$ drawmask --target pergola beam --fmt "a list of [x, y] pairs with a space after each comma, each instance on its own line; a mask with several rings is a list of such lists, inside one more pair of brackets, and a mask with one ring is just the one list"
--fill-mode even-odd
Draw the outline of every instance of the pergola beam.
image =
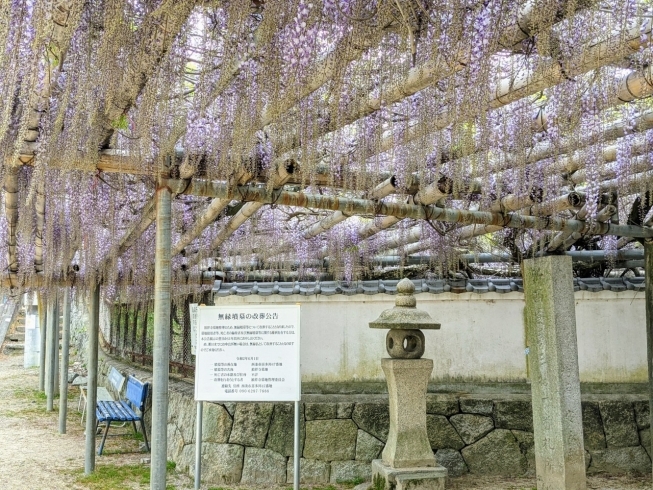
[[[111, 257], [118, 257], [125, 253], [152, 224], [155, 220], [156, 216], [156, 199], [152, 196], [141, 210], [139, 219], [133, 223], [117, 244], [112, 249], [107, 256]], [[172, 193], [173, 198], [181, 192], [188, 184], [189, 180], [185, 179], [175, 180], [173, 186], [170, 188]]]
[[[653, 19], [648, 18], [642, 22], [634, 23], [604, 40], [590, 45], [580, 50], [578, 55], [566, 60], [545, 60], [534, 70], [529, 69], [518, 72], [499, 81], [495, 87], [486, 106], [486, 110], [497, 109], [523, 98], [531, 96], [571, 78], [582, 75], [597, 68], [617, 62], [630, 55], [637, 53], [641, 47], [649, 46]], [[436, 118], [428, 124], [429, 131], [444, 129], [453, 122], [452, 117], [445, 113], [440, 118]], [[615, 103], [624, 101], [627, 97], [628, 88], [635, 85], [632, 81], [620, 84], [622, 89], [615, 99]], [[380, 151], [389, 151], [395, 144], [395, 138], [391, 135], [384, 138], [379, 146]], [[412, 141], [423, 134], [414, 128], [407, 128], [403, 141]], [[651, 86], [647, 83], [641, 86], [650, 92]], [[467, 122], [458, 119], [458, 123]]]
[[[392, 216], [403, 219], [432, 220], [456, 223], [490, 225], [522, 229], [532, 229], [556, 231], [570, 230], [586, 234], [643, 237], [653, 237], [653, 229], [630, 225], [618, 225], [610, 223], [592, 223], [578, 220], [549, 217], [528, 216], [515, 213], [502, 213], [442, 208], [433, 205], [421, 206], [410, 204], [377, 202], [372, 200], [345, 198], [331, 196], [255, 188], [241, 186], [234, 188], [227, 182], [220, 182], [195, 179], [189, 184], [184, 193], [197, 196], [239, 199], [245, 202], [264, 204], [271, 204], [337, 211], [347, 211], [355, 214]], [[170, 179], [167, 185], [179, 185], [180, 181]]]
[[[405, 77], [391, 84], [379, 94], [371, 93], [346, 113], [331, 119], [332, 123], [320, 129], [314, 138], [321, 138], [329, 134], [370, 115], [384, 107], [390, 106], [431, 86], [439, 81], [452, 76], [466, 68], [469, 64], [472, 49], [463, 46], [459, 51], [442, 58], [428, 61], [421, 65], [411, 68]], [[538, 16], [537, 2], [529, 0], [519, 7], [514, 22], [503, 30], [497, 45], [498, 50], [505, 49], [512, 49], [533, 34], [530, 29], [533, 24], [532, 20]], [[592, 1], [571, 2], [564, 0], [553, 15], [560, 17], [571, 14], [571, 7], [575, 11], [591, 5]], [[297, 139], [291, 134], [286, 138], [277, 144], [277, 152], [294, 150]], [[394, 146], [394, 137], [389, 137]]]
[[[171, 254], [173, 257], [178, 254], [196, 238], [203, 232], [205, 228], [215, 221], [220, 214], [227, 206], [231, 201], [230, 199], [218, 198], [214, 198], [211, 202], [202, 215], [194, 221], [195, 223], [191, 230], [181, 237], [172, 250]], [[238, 185], [243, 185], [251, 178], [251, 174], [247, 173], [246, 171], [242, 171], [240, 175], [235, 179]]]
[[163, 4], [150, 13], [143, 21], [136, 34], [140, 46], [147, 46], [149, 49], [139, 49], [136, 55], [128, 56], [122, 79], [107, 96], [108, 103], [105, 108], [102, 121], [102, 132], [100, 147], [105, 148], [109, 146], [109, 142], [114, 132], [115, 122], [131, 108], [150, 76], [154, 74], [161, 61], [169, 50], [179, 32], [193, 10], [198, 4], [198, 0], [164, 0]]
[[[264, 202], [247, 202], [224, 226], [208, 247], [209, 251], [215, 250], [237, 230], [241, 226], [253, 216], [264, 204]], [[273, 191], [281, 188], [287, 181], [294, 170], [293, 164], [290, 165], [277, 167], [276, 174], [273, 178], [271, 184]], [[200, 260], [200, 253], [188, 261], [188, 265], [193, 265]], [[223, 201], [228, 201], [233, 199], [228, 192], [226, 196], [222, 197], [218, 195], [215, 197]], [[232, 186], [239, 190], [247, 188], [243, 186]], [[249, 199], [243, 199], [244, 202]], [[184, 192], [190, 194], [190, 192]]]
[[[52, 27], [47, 49], [48, 53], [44, 56], [49, 66], [43, 70], [43, 79], [32, 88], [33, 94], [28, 100], [26, 121], [27, 125], [27, 130], [23, 139], [25, 145], [36, 141], [39, 135], [40, 122], [44, 112], [43, 108], [48, 106], [50, 96], [57, 83], [57, 78], [76, 26], [79, 21], [82, 9], [78, 2], [71, 0], [59, 0], [54, 2], [51, 12], [52, 18]], [[55, 62], [50, 61], [52, 57], [56, 58]]]

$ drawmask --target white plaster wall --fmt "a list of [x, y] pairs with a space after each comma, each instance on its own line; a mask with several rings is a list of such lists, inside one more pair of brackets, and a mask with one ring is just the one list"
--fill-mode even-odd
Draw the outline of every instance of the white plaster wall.
[[[417, 295], [418, 307], [427, 311], [442, 325], [439, 331], [426, 331], [426, 357], [434, 360], [433, 381], [523, 381], [527, 379], [523, 317], [524, 298], [522, 293], [499, 294], [490, 292], [482, 295], [470, 293], [459, 294], [447, 293], [436, 295], [422, 293]], [[219, 304], [301, 303], [301, 330], [302, 378], [304, 382], [321, 381], [384, 380], [379, 359], [385, 356], [385, 330], [370, 329], [367, 324], [376, 318], [381, 311], [394, 305], [394, 296], [378, 295], [332, 296], [232, 296], [214, 299]], [[602, 382], [646, 382], [646, 346], [643, 293], [628, 292], [618, 293], [607, 291], [596, 293], [580, 291], [575, 294], [581, 381]]]
[[616, 293], [605, 291], [594, 293], [581, 291], [576, 293], [576, 312], [579, 358], [579, 366], [581, 381], [596, 382], [647, 382], [645, 311], [644, 293], [631, 291]]

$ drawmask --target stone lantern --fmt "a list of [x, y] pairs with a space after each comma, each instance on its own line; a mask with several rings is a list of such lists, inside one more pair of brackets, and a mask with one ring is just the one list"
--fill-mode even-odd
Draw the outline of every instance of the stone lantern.
[[447, 470], [436, 462], [427, 434], [426, 425], [426, 392], [433, 366], [432, 359], [421, 359], [425, 349], [425, 339], [422, 329], [439, 329], [441, 324], [435, 323], [428, 313], [417, 309], [414, 294], [415, 286], [408, 278], [398, 282], [395, 307], [382, 312], [379, 318], [369, 324], [370, 328], [387, 328], [386, 347], [390, 358], [381, 359], [382, 368], [387, 379], [389, 396], [390, 427], [387, 441], [381, 460], [373, 460], [373, 490], [404, 490], [408, 488], [424, 490], [443, 490]]

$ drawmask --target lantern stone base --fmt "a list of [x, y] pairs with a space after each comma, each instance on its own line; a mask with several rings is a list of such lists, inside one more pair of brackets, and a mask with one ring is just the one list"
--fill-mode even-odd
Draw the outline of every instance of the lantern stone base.
[[386, 445], [381, 458], [391, 468], [436, 467], [436, 461], [427, 435], [426, 416], [426, 395], [428, 382], [433, 368], [433, 361], [429, 359], [390, 359], [386, 358], [381, 360], [381, 364], [388, 383], [390, 426]]
[[445, 480], [447, 476], [447, 469], [441, 466], [418, 467], [397, 469], [384, 464], [382, 460], [374, 460], [372, 463], [372, 483], [371, 490], [445, 490]]

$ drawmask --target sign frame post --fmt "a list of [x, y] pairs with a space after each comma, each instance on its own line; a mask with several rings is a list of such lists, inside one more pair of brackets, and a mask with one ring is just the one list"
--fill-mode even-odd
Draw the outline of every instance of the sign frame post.
[[202, 439], [203, 413], [203, 401], [197, 401], [196, 424], [196, 437], [195, 472], [195, 478], [194, 489], [199, 490], [201, 481], [201, 461]]

